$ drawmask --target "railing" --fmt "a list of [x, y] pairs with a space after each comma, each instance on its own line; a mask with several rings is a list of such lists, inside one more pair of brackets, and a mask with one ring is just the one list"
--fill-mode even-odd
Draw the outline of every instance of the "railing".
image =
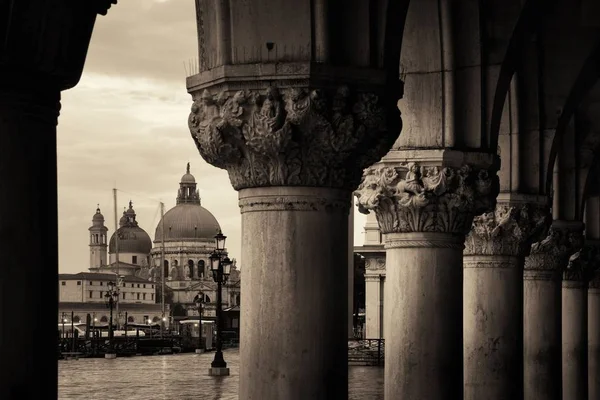
[[385, 347], [385, 343], [384, 339], [348, 339], [348, 363], [351, 364], [367, 365], [372, 366], [384, 366]]

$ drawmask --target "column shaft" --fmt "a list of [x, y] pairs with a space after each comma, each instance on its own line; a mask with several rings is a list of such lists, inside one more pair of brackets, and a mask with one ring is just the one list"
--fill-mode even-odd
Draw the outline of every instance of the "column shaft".
[[438, 400], [462, 398], [462, 300], [462, 255], [464, 236], [450, 233], [387, 233], [386, 238], [387, 260], [384, 325], [386, 342], [385, 361], [385, 399], [434, 399]]
[[563, 281], [562, 288], [562, 364], [563, 400], [588, 399], [587, 343], [587, 284], [575, 281]]
[[464, 255], [464, 317], [463, 321], [464, 339], [464, 400], [478, 400], [486, 397], [496, 400], [515, 400], [521, 398], [521, 388], [522, 372], [521, 368], [522, 342], [522, 313], [523, 307], [522, 258], [513, 256], [491, 255]]
[[593, 281], [588, 290], [588, 374], [589, 400], [600, 399], [600, 288], [597, 281]]
[[561, 349], [560, 345], [561, 325], [561, 288], [560, 277], [555, 273], [546, 274], [535, 271], [525, 271], [523, 284], [524, 298], [523, 330], [524, 348], [524, 374], [524, 400], [561, 400]]
[[14, 90], [1, 87], [0, 92], [0, 182], [0, 250], [3, 255], [3, 270], [0, 276], [0, 352], [3, 365], [7, 366], [0, 375], [0, 399], [57, 398], [56, 337], [53, 333], [57, 322], [56, 306], [58, 302], [57, 278], [58, 270], [57, 184], [56, 131], [60, 94], [58, 90], [46, 90], [40, 87], [37, 91], [24, 87]]
[[289, 400], [321, 399], [326, 400], [347, 399], [347, 308], [348, 192], [336, 189], [293, 187], [265, 187], [241, 190], [239, 195], [242, 215], [242, 255], [247, 264], [242, 282], [243, 293], [240, 353], [240, 399]]

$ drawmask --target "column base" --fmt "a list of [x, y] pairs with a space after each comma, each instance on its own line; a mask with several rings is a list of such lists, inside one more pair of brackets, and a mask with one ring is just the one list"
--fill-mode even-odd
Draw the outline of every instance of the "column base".
[[115, 359], [117, 358], [117, 354], [115, 353], [106, 353], [105, 355], [105, 359]]
[[198, 349], [200, 348], [196, 349], [195, 348], [195, 353], [198, 354], [202, 354], [206, 351], [203, 349]]
[[211, 376], [229, 376], [230, 374], [230, 369], [227, 367], [210, 367], [209, 370], [208, 374]]

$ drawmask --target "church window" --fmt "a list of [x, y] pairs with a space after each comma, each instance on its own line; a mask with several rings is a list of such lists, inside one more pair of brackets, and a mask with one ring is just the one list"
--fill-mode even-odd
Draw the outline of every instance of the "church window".
[[65, 286], [66, 284], [65, 280], [64, 282], [63, 280], [61, 283], [62, 286]]
[[152, 320], [152, 322], [156, 323], [160, 320], [159, 317], [155, 316]]
[[141, 299], [140, 298], [140, 294], [138, 291], [137, 296], [137, 300]]
[[122, 298], [125, 299], [126, 299], [126, 294], [124, 291], [122, 294]]
[[198, 275], [199, 277], [203, 277], [205, 274], [205, 264], [204, 260], [199, 260], [198, 262], [198, 266], [197, 271], [198, 269]]
[[101, 291], [99, 293], [100, 295], [101, 300], [103, 297], [103, 292]]
[[93, 296], [93, 291], [89, 291], [89, 298], [92, 298]]
[[143, 284], [143, 288], [146, 288], [146, 284]]
[[132, 256], [132, 264], [137, 264], [137, 256]]
[[80, 317], [78, 316], [74, 316], [73, 321], [73, 323], [79, 323], [80, 321]]
[[100, 285], [101, 286], [103, 286], [103, 282], [101, 280]]
[[81, 281], [77, 281], [77, 285], [81, 285]]
[[143, 293], [143, 300], [146, 300], [146, 293]]
[[135, 322], [135, 318], [133, 316], [129, 316], [128, 318], [128, 322], [131, 323]]
[[132, 282], [131, 287], [134, 288], [134, 284]]
[[151, 300], [154, 300], [154, 294], [151, 294]]
[[192, 278], [194, 277], [194, 264], [193, 260], [188, 260], [189, 273], [189, 277]]
[[137, 284], [137, 287], [140, 288], [140, 284]]
[[93, 283], [91, 280], [89, 283], [90, 286], [94, 284]]
[[168, 278], [169, 268], [169, 264], [168, 260], [164, 260], [164, 268], [163, 272], [164, 274], [164, 278]]
[[108, 322], [108, 320], [107, 316], [102, 316], [100, 320], [100, 322], [104, 322], [104, 323]]

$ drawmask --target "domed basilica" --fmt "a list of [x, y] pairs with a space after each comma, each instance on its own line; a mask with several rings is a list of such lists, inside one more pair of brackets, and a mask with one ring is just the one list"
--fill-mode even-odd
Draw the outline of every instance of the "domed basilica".
[[[209, 257], [216, 247], [214, 236], [220, 231], [220, 226], [213, 214], [201, 205], [201, 199], [194, 176], [190, 172], [190, 166], [188, 162], [186, 170], [180, 181], [175, 206], [163, 215], [156, 228], [153, 242], [145, 230], [140, 227], [136, 219], [136, 213], [130, 200], [128, 209], [124, 211], [119, 223], [119, 229], [111, 237], [107, 246], [106, 241], [108, 229], [104, 224], [104, 218], [98, 207], [92, 219], [93, 224], [90, 228], [90, 272], [115, 273], [126, 276], [135, 276], [156, 283], [161, 283], [161, 272], [165, 275], [165, 302], [171, 305], [172, 314], [176, 319], [197, 314], [194, 298], [200, 291], [204, 297], [205, 304], [203, 317], [214, 316], [214, 306], [210, 306], [216, 299], [216, 287], [210, 269]], [[240, 272], [233, 261], [230, 277], [223, 289], [223, 300], [224, 306], [234, 307], [240, 304]], [[108, 246], [109, 263], [105, 261]], [[156, 298], [159, 303], [161, 298], [157, 294]], [[162, 271], [160, 266], [164, 256]], [[161, 285], [156, 285], [159, 290]]]

